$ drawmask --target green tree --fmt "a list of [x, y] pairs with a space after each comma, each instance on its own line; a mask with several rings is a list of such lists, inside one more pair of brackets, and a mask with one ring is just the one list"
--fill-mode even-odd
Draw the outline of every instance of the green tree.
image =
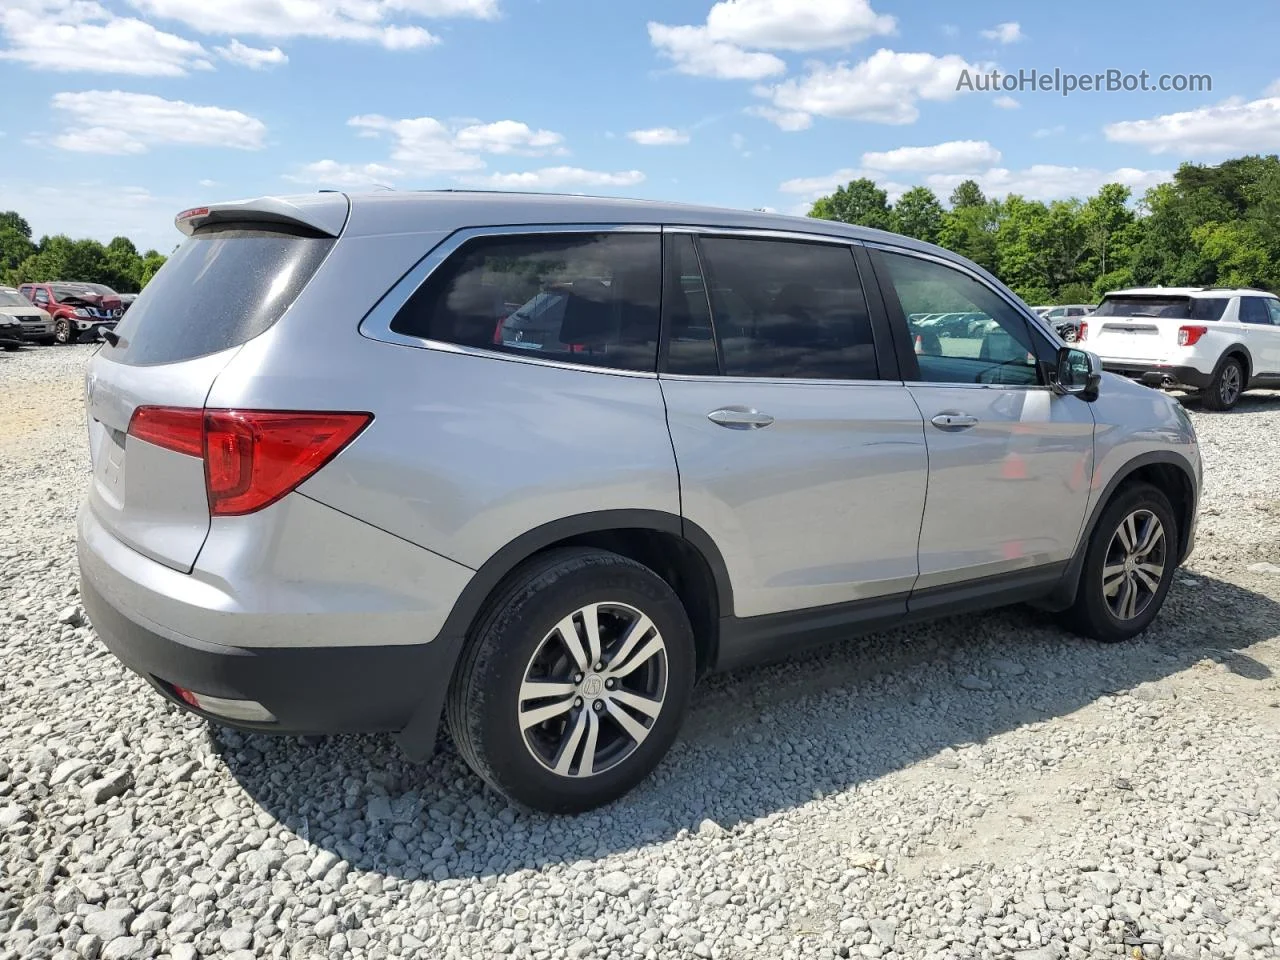
[[14, 230], [26, 239], [31, 240], [32, 234], [31, 229], [28, 223], [20, 214], [15, 211], [0, 211], [0, 230], [10, 228]]
[[144, 287], [165, 263], [168, 258], [151, 248], [142, 257], [139, 282], [140, 288]]
[[837, 189], [832, 195], [821, 198], [814, 203], [808, 215], [813, 218], [832, 220], [879, 229], [888, 230], [893, 228], [893, 215], [887, 200], [887, 193], [869, 179], [863, 177]]
[[893, 210], [895, 223], [894, 229], [901, 234], [930, 243], [937, 243], [943, 224], [944, 211], [937, 197], [931, 189], [921, 186], [916, 186], [905, 192], [894, 206]]
[[969, 179], [960, 183], [954, 188], [949, 200], [952, 210], [986, 207], [988, 201], [976, 181]]
[[105, 248], [105, 266], [110, 279], [103, 281], [119, 292], [137, 292], [141, 286], [142, 259], [132, 241], [122, 236], [116, 236]]

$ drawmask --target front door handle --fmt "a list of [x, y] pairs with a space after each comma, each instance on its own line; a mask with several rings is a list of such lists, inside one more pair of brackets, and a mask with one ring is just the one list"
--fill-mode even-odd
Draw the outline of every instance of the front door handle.
[[961, 413], [942, 413], [932, 418], [932, 424], [941, 429], [948, 429], [952, 430], [965, 429], [974, 426], [979, 422], [977, 417]]
[[759, 429], [771, 425], [774, 421], [774, 417], [750, 408], [738, 407], [727, 407], [715, 410], [707, 414], [707, 418], [718, 425], [733, 429]]

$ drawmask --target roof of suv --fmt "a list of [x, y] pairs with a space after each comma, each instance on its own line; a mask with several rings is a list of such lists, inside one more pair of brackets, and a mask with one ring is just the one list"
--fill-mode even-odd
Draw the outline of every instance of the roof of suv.
[[884, 242], [939, 254], [937, 247], [888, 232], [826, 220], [666, 202], [557, 194], [467, 190], [435, 190], [431, 191], [387, 191], [345, 194], [336, 192], [272, 197], [209, 205], [178, 215], [180, 228], [191, 213], [203, 221], [211, 211], [226, 220], [237, 211], [270, 212], [273, 218], [294, 218], [337, 234], [347, 216], [346, 204], [351, 202], [347, 232], [362, 235], [477, 226], [571, 223], [594, 224], [681, 224], [776, 230]]
[[1146, 287], [1109, 291], [1105, 296], [1139, 296], [1143, 295], [1154, 296], [1185, 296], [1195, 298], [1250, 296], [1277, 297], [1268, 291], [1246, 288], [1181, 287]]

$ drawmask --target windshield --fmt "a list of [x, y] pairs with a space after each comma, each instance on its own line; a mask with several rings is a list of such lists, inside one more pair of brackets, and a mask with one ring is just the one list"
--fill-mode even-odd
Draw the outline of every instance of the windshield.
[[31, 303], [24, 297], [16, 292], [0, 291], [0, 306], [7, 306], [30, 307]]
[[1230, 298], [1195, 298], [1184, 296], [1153, 295], [1106, 296], [1094, 313], [1096, 317], [1146, 317], [1183, 320], [1220, 320], [1224, 313]]

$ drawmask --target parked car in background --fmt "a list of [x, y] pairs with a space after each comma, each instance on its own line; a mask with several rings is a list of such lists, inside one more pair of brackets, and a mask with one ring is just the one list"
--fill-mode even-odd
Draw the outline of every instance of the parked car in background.
[[98, 339], [104, 331], [113, 331], [124, 311], [118, 293], [103, 284], [59, 281], [52, 282], [23, 284], [19, 289], [24, 297], [51, 315], [54, 323], [54, 340], [59, 343], [69, 344], [83, 338]]
[[1042, 316], [1051, 324], [1065, 342], [1075, 342], [1078, 338], [1079, 327], [1080, 321], [1096, 308], [1092, 305], [1080, 304], [1051, 306], [1043, 309]]
[[34, 305], [15, 288], [0, 286], [0, 314], [18, 320], [21, 326], [22, 338], [27, 341], [49, 344], [53, 342], [54, 334], [54, 326], [52, 318], [48, 312]]
[[1082, 327], [1081, 339], [1101, 358], [1104, 368], [1152, 386], [1197, 392], [1208, 409], [1224, 411], [1233, 407], [1249, 388], [1280, 387], [1280, 297], [1260, 289], [1198, 288], [1136, 288], [1108, 293]]
[[121, 307], [122, 313], [127, 312], [137, 298], [138, 294], [132, 293], [120, 293], [118, 295], [121, 302]]
[[[362, 196], [333, 193], [203, 206], [178, 217], [186, 238], [85, 371], [93, 477], [78, 526], [82, 601], [103, 643], [169, 700], [214, 721], [266, 732], [394, 731], [412, 758], [431, 753], [442, 711], [461, 757], [496, 790], [534, 808], [562, 812], [589, 809], [626, 793], [658, 764], [677, 735], [698, 677], [868, 630], [1027, 600], [1061, 613], [1075, 630], [1108, 643], [1132, 638], [1151, 623], [1194, 540], [1202, 467], [1190, 418], [1178, 402], [1102, 372], [1096, 357], [1062, 343], [1005, 285], [960, 256], [919, 241], [835, 222], [647, 202], [454, 191]], [[910, 349], [911, 320], [928, 303], [985, 319], [918, 355]]]
[[24, 337], [21, 323], [16, 317], [0, 312], [0, 347], [7, 351], [17, 351], [24, 342]]

